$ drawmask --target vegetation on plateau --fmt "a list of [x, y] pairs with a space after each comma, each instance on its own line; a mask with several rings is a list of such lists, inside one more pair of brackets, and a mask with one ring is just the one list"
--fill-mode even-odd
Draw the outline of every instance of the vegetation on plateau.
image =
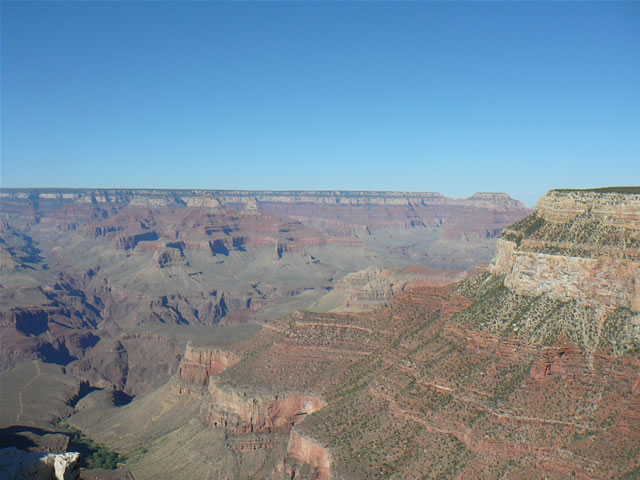
[[63, 422], [58, 425], [68, 433], [70, 440], [70, 448], [81, 453], [81, 466], [93, 469], [100, 469], [115, 470], [119, 463], [123, 463], [127, 460], [126, 456], [120, 454], [110, 449], [105, 445], [96, 443], [91, 439], [86, 436], [78, 429]]
[[568, 340], [587, 351], [610, 348], [614, 355], [621, 356], [640, 351], [640, 339], [631, 320], [635, 313], [621, 306], [612, 310], [604, 310], [596, 306], [583, 304], [574, 300], [564, 301], [552, 298], [547, 295], [531, 296], [519, 295], [509, 290], [504, 284], [504, 277], [485, 273], [460, 283], [456, 288], [456, 292], [472, 300], [474, 304], [456, 315], [457, 321], [474, 329], [506, 337], [510, 336], [539, 345], [553, 345], [561, 338]]
[[609, 187], [594, 188], [584, 189], [555, 189], [551, 190], [552, 192], [567, 193], [575, 192], [594, 193], [609, 193], [632, 194], [640, 194], [640, 186], [611, 186]]

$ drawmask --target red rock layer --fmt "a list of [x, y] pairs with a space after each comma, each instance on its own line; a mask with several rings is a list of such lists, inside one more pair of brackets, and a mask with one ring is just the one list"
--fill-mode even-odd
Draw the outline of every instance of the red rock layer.
[[[606, 350], [587, 352], [564, 339], [548, 346], [529, 343], [514, 335], [494, 335], [472, 329], [458, 322], [456, 314], [472, 303], [444, 287], [427, 287], [400, 292], [388, 307], [366, 314], [296, 314], [265, 327], [255, 338], [238, 347], [239, 362], [210, 380], [202, 417], [235, 438], [253, 434], [289, 433], [288, 455], [277, 468], [276, 478], [287, 478], [309, 471], [314, 478], [375, 478], [394, 475], [404, 478], [435, 478], [449, 475], [459, 478], [563, 478], [569, 475], [592, 480], [628, 472], [638, 467], [636, 453], [640, 447], [640, 397], [638, 390], [640, 364], [635, 356], [616, 357]], [[306, 410], [303, 403], [318, 400]]]

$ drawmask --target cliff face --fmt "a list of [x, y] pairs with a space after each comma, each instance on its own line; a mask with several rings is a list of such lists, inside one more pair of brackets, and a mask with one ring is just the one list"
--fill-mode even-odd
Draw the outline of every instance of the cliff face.
[[205, 404], [202, 416], [206, 422], [214, 427], [223, 427], [233, 432], [234, 436], [250, 433], [280, 433], [289, 434], [293, 426], [303, 420], [307, 416], [324, 407], [326, 403], [319, 398], [313, 396], [286, 392], [277, 394], [271, 394], [258, 391], [252, 393], [225, 385], [218, 385], [214, 382], [210, 382], [208, 392], [210, 396]]
[[306, 416], [324, 407], [326, 403], [319, 398], [303, 394], [282, 392], [276, 393], [258, 389], [238, 388], [219, 382], [215, 377], [240, 361], [238, 355], [232, 351], [206, 347], [197, 347], [190, 343], [187, 347], [178, 371], [178, 392], [196, 397], [203, 400], [201, 418], [210, 425], [231, 431], [236, 435], [251, 433], [282, 433], [289, 434], [291, 428]]
[[[345, 242], [346, 246], [362, 244], [354, 239], [354, 233], [369, 235], [377, 229], [396, 229], [437, 228], [442, 230], [450, 240], [466, 236], [479, 239], [493, 238], [506, 225], [526, 215], [529, 211], [523, 204], [505, 194], [491, 193], [478, 193], [466, 199], [451, 199], [436, 193], [388, 192], [269, 192], [182, 190], [60, 190], [41, 189], [5, 190], [0, 191], [1, 210], [0, 215], [7, 225], [38, 225], [42, 228], [51, 227], [77, 231], [91, 237], [106, 237], [115, 240], [116, 247], [128, 250], [142, 244], [149, 245], [165, 236], [172, 240], [185, 239], [192, 247], [198, 244], [206, 248], [208, 241], [219, 241], [230, 250], [244, 242], [252, 246], [275, 245], [279, 242], [293, 250], [306, 246]], [[207, 235], [196, 235], [199, 240], [188, 242], [194, 233], [200, 233], [202, 227]], [[318, 230], [300, 229], [301, 225], [322, 229]], [[186, 213], [191, 222], [183, 222]], [[291, 220], [288, 224], [277, 219]], [[307, 239], [299, 244], [300, 237]]]
[[303, 436], [292, 430], [287, 449], [288, 456], [283, 463], [283, 469], [284, 473], [295, 475], [296, 469], [289, 465], [297, 463], [304, 465], [309, 465], [312, 467], [311, 476], [311, 480], [330, 480], [331, 474], [332, 459], [329, 450], [323, 447], [313, 440]]
[[587, 214], [590, 218], [598, 221], [601, 225], [636, 230], [640, 229], [640, 193], [622, 189], [617, 192], [613, 188], [611, 192], [589, 191], [575, 191], [557, 190], [551, 191], [539, 201], [536, 209], [539, 216], [552, 223], [567, 224]]
[[197, 347], [190, 343], [187, 346], [179, 368], [179, 376], [187, 385], [205, 386], [211, 376], [219, 374], [228, 368], [238, 363], [239, 359], [235, 353], [218, 349], [207, 348], [203, 347]]
[[311, 310], [320, 312], [331, 311], [348, 311], [355, 312], [372, 310], [388, 305], [396, 294], [410, 288], [431, 286], [440, 287], [465, 278], [466, 272], [445, 271], [431, 269], [424, 267], [411, 267], [403, 269], [385, 269], [373, 267], [369, 268], [347, 275], [337, 281], [332, 291], [318, 300]]
[[287, 455], [277, 467], [278, 472], [291, 478], [300, 466], [310, 466], [313, 470], [312, 478], [319, 480], [330, 480], [331, 454], [311, 439], [303, 438], [292, 429], [307, 416], [325, 407], [327, 403], [318, 396], [287, 391], [275, 393], [269, 389], [248, 386], [240, 387], [219, 381], [218, 375], [239, 362], [240, 358], [235, 352], [188, 345], [178, 371], [177, 393], [201, 400], [200, 419], [211, 428], [224, 430], [227, 441], [235, 451], [248, 453], [257, 450], [272, 449], [283, 440], [283, 436], [288, 436]]
[[532, 296], [547, 294], [553, 298], [565, 300], [572, 299], [587, 303], [629, 308], [640, 312], [640, 194], [552, 191], [541, 199], [532, 215], [504, 230], [502, 237], [498, 242], [496, 256], [490, 267], [492, 273], [505, 276], [505, 285], [518, 293]]
[[0, 194], [0, 198], [6, 201], [31, 201], [37, 208], [39, 200], [62, 203], [71, 202], [82, 204], [129, 205], [144, 206], [190, 206], [212, 208], [219, 208], [226, 204], [241, 203], [255, 209], [258, 203], [288, 203], [292, 204], [309, 203], [358, 205], [376, 204], [381, 205], [406, 205], [410, 203], [433, 204], [463, 204], [505, 209], [522, 208], [522, 203], [503, 193], [477, 193], [467, 199], [450, 199], [436, 192], [345, 191], [257, 191], [235, 190], [172, 190], [150, 189], [4, 189]]

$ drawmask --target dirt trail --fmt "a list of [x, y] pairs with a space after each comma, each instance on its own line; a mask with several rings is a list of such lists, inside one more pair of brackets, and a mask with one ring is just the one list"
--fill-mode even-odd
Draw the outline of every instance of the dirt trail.
[[33, 364], [36, 366], [37, 374], [23, 386], [19, 392], [19, 411], [16, 417], [16, 424], [18, 424], [24, 412], [23, 393], [25, 393], [30, 384], [36, 380], [41, 374], [41, 370], [38, 361], [34, 359]]

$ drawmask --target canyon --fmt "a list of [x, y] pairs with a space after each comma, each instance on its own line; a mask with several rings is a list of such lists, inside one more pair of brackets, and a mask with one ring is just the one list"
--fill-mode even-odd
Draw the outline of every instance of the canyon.
[[[343, 277], [368, 268], [389, 280], [390, 275], [404, 275], [390, 271], [417, 265], [446, 272], [429, 274], [433, 279], [459, 273], [491, 260], [498, 231], [529, 212], [521, 203], [503, 194], [477, 194], [466, 200], [449, 199], [438, 194], [379, 192], [262, 192], [175, 190], [82, 190], [20, 189], [0, 191], [0, 332], [3, 338], [0, 372], [23, 362], [36, 360], [62, 365], [70, 372], [100, 388], [110, 386], [134, 396], [147, 390], [156, 377], [165, 379], [174, 374], [190, 333], [176, 339], [169, 325], [189, 327], [219, 325], [260, 324], [300, 309], [340, 309], [348, 302]], [[375, 290], [387, 288], [374, 279], [363, 286], [375, 297]], [[380, 294], [376, 306], [388, 300], [389, 292]]]
[[[24, 425], [25, 419], [57, 432], [59, 419], [128, 458], [113, 474], [141, 478], [251, 478], [336, 480], [382, 478], [632, 479], [640, 476], [640, 317], [638, 299], [640, 256], [640, 188], [616, 188], [590, 191], [550, 191], [532, 212], [502, 194], [478, 194], [462, 201], [431, 194], [340, 192], [33, 191], [3, 192], [3, 300], [2, 393], [4, 425]], [[40, 410], [24, 402], [28, 392], [38, 392], [45, 377], [60, 398]]]

